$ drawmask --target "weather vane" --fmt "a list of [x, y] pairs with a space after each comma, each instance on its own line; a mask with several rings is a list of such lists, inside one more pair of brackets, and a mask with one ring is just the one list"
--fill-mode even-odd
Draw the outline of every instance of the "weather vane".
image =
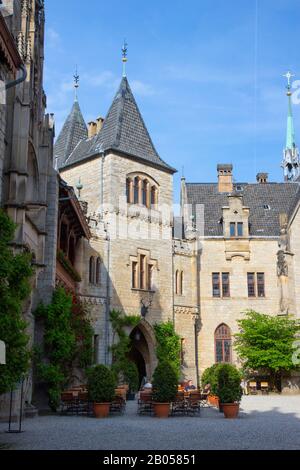
[[76, 101], [77, 99], [77, 93], [79, 86], [80, 75], [79, 77], [77, 66], [76, 67], [76, 71], [74, 76], [74, 80], [75, 96]]
[[288, 82], [288, 87], [287, 87], [290, 91], [291, 87], [291, 79], [296, 76], [294, 75], [289, 71], [284, 75], [285, 79], [286, 77]]
[[123, 71], [123, 77], [126, 77], [126, 64], [128, 60], [127, 55], [128, 57], [128, 45], [125, 39], [124, 42], [122, 49], [122, 53]]

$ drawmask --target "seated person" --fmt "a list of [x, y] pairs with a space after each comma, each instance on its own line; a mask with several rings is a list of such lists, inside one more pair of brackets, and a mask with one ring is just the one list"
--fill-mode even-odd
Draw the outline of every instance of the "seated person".
[[186, 393], [187, 392], [191, 391], [196, 390], [196, 388], [193, 384], [193, 381], [191, 380], [189, 380], [185, 388]]
[[147, 380], [143, 387], [143, 390], [150, 390], [152, 389], [152, 385], [150, 381], [148, 380]]
[[211, 389], [211, 385], [209, 383], [207, 384], [206, 384], [203, 390], [203, 394], [210, 394]]

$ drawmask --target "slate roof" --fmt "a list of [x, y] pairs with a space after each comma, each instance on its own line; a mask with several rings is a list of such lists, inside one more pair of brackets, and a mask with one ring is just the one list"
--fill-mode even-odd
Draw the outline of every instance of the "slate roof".
[[[295, 205], [295, 201], [300, 199], [300, 183], [281, 183], [251, 184], [241, 183], [235, 184], [235, 188], [240, 187], [244, 190], [237, 192], [243, 196], [243, 205], [250, 208], [250, 215], [249, 219], [250, 229], [250, 236], [272, 236], [276, 237], [280, 235], [279, 214], [284, 213], [290, 214], [290, 212]], [[222, 207], [228, 207], [228, 194], [218, 192], [218, 184], [187, 184], [187, 195], [188, 203], [193, 205], [193, 212], [196, 217], [196, 204], [204, 204], [204, 216], [205, 222], [204, 235], [208, 237], [211, 236], [223, 236], [223, 231], [221, 222], [222, 216]], [[264, 205], [270, 206], [270, 210], [264, 208]]]
[[87, 127], [82, 114], [78, 101], [75, 101], [72, 108], [71, 112], [67, 118], [63, 127], [58, 137], [54, 147], [54, 157], [57, 164], [58, 168], [61, 168], [65, 163], [67, 159], [81, 140], [88, 138], [88, 132]]
[[160, 158], [154, 146], [138, 107], [128, 82], [127, 78], [123, 77], [118, 91], [109, 110], [100, 133], [92, 138], [83, 140], [76, 147], [67, 160], [62, 166], [65, 167], [71, 166], [108, 150], [114, 150], [134, 159], [139, 159], [161, 168], [171, 173], [177, 172]]

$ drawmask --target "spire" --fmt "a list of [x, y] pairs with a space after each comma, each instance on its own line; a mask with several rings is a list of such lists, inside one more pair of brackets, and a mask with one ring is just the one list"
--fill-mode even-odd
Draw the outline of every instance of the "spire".
[[124, 40], [124, 43], [122, 49], [122, 53], [123, 71], [123, 78], [126, 78], [127, 74], [126, 73], [126, 65], [128, 61], [128, 57], [127, 59], [128, 53], [128, 43], [127, 45], [126, 40]]
[[287, 86], [288, 108], [287, 126], [286, 147], [284, 151], [284, 159], [282, 165], [283, 170], [284, 168], [284, 175], [285, 181], [295, 181], [299, 177], [300, 173], [300, 166], [299, 151], [296, 145], [295, 136], [295, 132], [293, 115], [292, 104], [292, 87], [291, 80], [294, 76], [289, 70], [284, 76], [288, 82]]
[[65, 122], [61, 131], [56, 141], [54, 148], [54, 156], [57, 167], [59, 169], [63, 167], [66, 161], [80, 141], [88, 138], [88, 132], [87, 127], [82, 114], [79, 104], [77, 94], [77, 90], [79, 86], [79, 77], [77, 73], [74, 75], [75, 85], [74, 84], [75, 92], [75, 100], [72, 107], [71, 111]]

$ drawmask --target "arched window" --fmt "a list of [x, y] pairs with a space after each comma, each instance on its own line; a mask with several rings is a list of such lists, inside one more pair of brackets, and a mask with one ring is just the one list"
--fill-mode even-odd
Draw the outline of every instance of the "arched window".
[[180, 295], [183, 295], [183, 287], [184, 279], [184, 275], [183, 271], [181, 271], [180, 276], [180, 284], [179, 289], [180, 287]]
[[95, 282], [95, 261], [94, 257], [92, 257], [90, 258], [89, 267], [89, 280], [90, 284], [94, 284]]
[[96, 265], [96, 284], [99, 285], [101, 284], [101, 259], [99, 258], [97, 258]]
[[215, 334], [215, 345], [216, 359], [216, 363], [231, 363], [232, 359], [232, 347], [231, 330], [227, 325], [223, 324], [216, 329]]
[[142, 183], [142, 204], [147, 207], [148, 205], [148, 201], [147, 192], [148, 184], [147, 180], [143, 180]]
[[158, 201], [157, 194], [157, 189], [154, 185], [151, 189], [151, 204], [152, 206], [156, 206]]
[[139, 184], [140, 180], [139, 177], [135, 177], [134, 182], [134, 204], [139, 204]]
[[127, 202], [128, 204], [132, 203], [131, 190], [132, 180], [129, 178], [127, 178], [126, 183], [126, 192]]

